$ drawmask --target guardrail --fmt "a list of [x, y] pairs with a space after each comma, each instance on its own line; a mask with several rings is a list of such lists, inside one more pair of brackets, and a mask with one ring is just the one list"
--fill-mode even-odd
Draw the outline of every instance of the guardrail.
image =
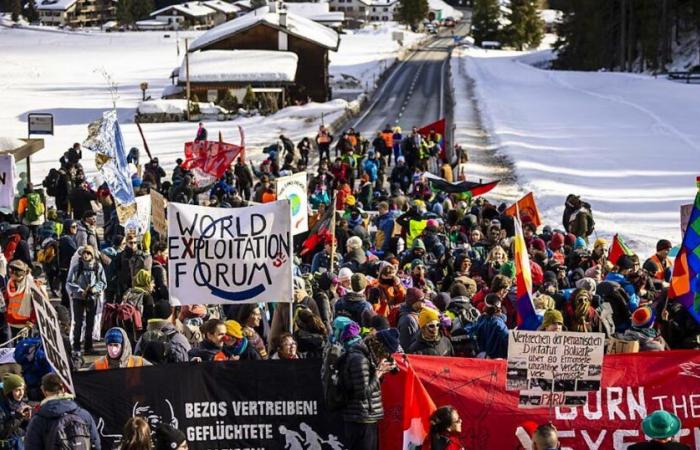
[[685, 81], [687, 85], [693, 82], [700, 82], [700, 72], [669, 72], [667, 75], [669, 79], [674, 80]]

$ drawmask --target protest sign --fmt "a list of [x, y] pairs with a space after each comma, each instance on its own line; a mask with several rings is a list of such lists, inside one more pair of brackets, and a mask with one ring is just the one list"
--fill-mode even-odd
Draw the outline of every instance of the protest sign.
[[151, 218], [153, 229], [162, 237], [167, 236], [167, 221], [166, 212], [167, 202], [164, 196], [158, 192], [152, 189], [150, 192], [151, 208]]
[[7, 214], [12, 212], [14, 208], [14, 199], [16, 191], [16, 187], [17, 181], [14, 156], [10, 154], [0, 155], [0, 211]]
[[276, 189], [277, 199], [281, 200], [285, 199], [289, 200], [292, 216], [292, 234], [295, 235], [308, 231], [308, 210], [307, 183], [306, 172], [301, 172], [290, 176], [281, 177], [276, 180]]
[[141, 236], [150, 230], [151, 218], [152, 212], [151, 197], [147, 195], [136, 197], [136, 220], [132, 222], [136, 228], [137, 234]]
[[171, 301], [174, 305], [274, 302], [289, 302], [292, 298], [292, 271], [293, 245], [290, 226], [290, 207], [288, 201], [284, 200], [243, 208], [214, 208], [172, 203], [168, 207], [169, 274], [168, 278]]
[[241, 361], [169, 365], [106, 371], [78, 372], [75, 376], [79, 404], [88, 410], [95, 418], [102, 442], [102, 448], [116, 448], [124, 425], [131, 416], [142, 416], [154, 427], [161, 423], [171, 424], [186, 434], [189, 448], [193, 450], [235, 449], [344, 449], [339, 441], [343, 420], [325, 409], [320, 380], [321, 360], [301, 360]]
[[[549, 416], [536, 409], [523, 409], [518, 407], [518, 392], [505, 390], [507, 361], [408, 355], [409, 362], [436, 405], [454, 405], [463, 420], [460, 441], [467, 449], [502, 449], [531, 448], [530, 438], [523, 428], [524, 422], [533, 421], [538, 424], [551, 421], [558, 431], [562, 450], [624, 450], [632, 443], [645, 440], [640, 428], [641, 420], [648, 414], [661, 408], [679, 416], [682, 424], [679, 440], [694, 449], [700, 448], [700, 351], [666, 351], [662, 352], [645, 352], [626, 355], [605, 355], [603, 362], [602, 386], [599, 391], [587, 393], [588, 401], [584, 406], [554, 408]], [[380, 424], [380, 449], [397, 449], [394, 443], [401, 442], [404, 429], [401, 422], [404, 399], [402, 386], [396, 386], [402, 377], [385, 376], [382, 385], [385, 418]]]
[[51, 366], [71, 393], [75, 393], [72, 380], [69, 361], [60, 331], [60, 326], [57, 314], [49, 300], [34, 294], [33, 299], [33, 305], [36, 315], [46, 358]]
[[5, 364], [16, 363], [15, 359], [14, 358], [14, 348], [0, 348], [0, 365]]
[[520, 390], [519, 404], [524, 407], [540, 407], [584, 404], [587, 399], [587, 391], [596, 391], [600, 389], [601, 374], [605, 340], [604, 333], [588, 333], [532, 331], [511, 330], [509, 333], [508, 360], [506, 383], [507, 390]]

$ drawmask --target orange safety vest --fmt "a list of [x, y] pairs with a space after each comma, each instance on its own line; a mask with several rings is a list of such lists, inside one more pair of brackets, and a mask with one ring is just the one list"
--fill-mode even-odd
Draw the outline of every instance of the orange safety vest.
[[393, 132], [382, 132], [381, 135], [386, 145], [389, 150], [393, 148]]
[[352, 145], [353, 149], [357, 150], [357, 140], [356, 136], [351, 134], [347, 138], [351, 145]]
[[[11, 297], [9, 291], [14, 289], [14, 282], [9, 279], [7, 288], [5, 291], [7, 295], [8, 303], [6, 314], [7, 321], [8, 323], [17, 325], [24, 324], [30, 321], [32, 317], [21, 316], [19, 312], [22, 300], [24, 297], [24, 292], [18, 293]], [[28, 285], [25, 289], [31, 289]]]
[[[656, 254], [653, 254], [649, 259], [654, 262], [657, 267], [657, 270], [654, 275], [654, 279], [663, 281], [664, 279], [665, 281], [665, 267], [661, 261]], [[670, 267], [670, 261], [667, 266], [666, 267]]]
[[330, 137], [327, 132], [323, 132], [318, 134], [317, 141], [320, 144], [325, 144], [330, 142]]
[[[143, 367], [143, 358], [139, 356], [135, 356], [131, 355], [128, 359], [126, 368]], [[108, 358], [105, 356], [98, 358], [94, 363], [95, 370], [107, 370], [110, 368], [109, 365]]]
[[275, 193], [271, 192], [264, 192], [262, 195], [261, 203], [268, 203], [276, 201], [277, 198]]

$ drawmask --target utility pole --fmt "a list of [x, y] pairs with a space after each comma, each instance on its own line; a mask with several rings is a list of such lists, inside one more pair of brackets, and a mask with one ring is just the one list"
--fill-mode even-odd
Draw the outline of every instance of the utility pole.
[[627, 0], [620, 0], [620, 39], [619, 48], [618, 52], [619, 62], [618, 66], [620, 71], [624, 71], [626, 65], [625, 61], [626, 51], [626, 37], [627, 19], [626, 14], [627, 4]]
[[186, 94], [187, 102], [186, 107], [187, 105], [186, 117], [189, 122], [190, 118], [190, 82], [189, 65], [189, 61], [188, 38], [185, 38], [185, 58], [186, 80]]

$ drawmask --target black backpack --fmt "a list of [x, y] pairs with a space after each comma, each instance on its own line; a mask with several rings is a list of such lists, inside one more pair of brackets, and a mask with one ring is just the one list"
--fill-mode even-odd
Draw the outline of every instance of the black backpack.
[[[148, 330], [141, 337], [139, 356], [143, 356], [151, 362], [174, 362], [172, 356], [170, 339], [166, 334], [159, 330]], [[156, 355], [159, 358], [154, 358], [147, 352], [153, 352], [158, 349], [159, 354], [162, 350], [162, 354]]]
[[349, 400], [349, 394], [344, 382], [344, 363], [347, 358], [348, 353], [341, 344], [336, 343], [332, 344], [327, 344], [323, 351], [323, 362], [321, 372], [321, 377], [323, 392], [326, 408], [330, 411], [337, 411], [345, 407]]
[[66, 412], [59, 417], [53, 425], [48, 435], [46, 450], [88, 450], [92, 448], [91, 443], [91, 439], [90, 426], [85, 419], [77, 414], [78, 409], [77, 406], [74, 410]]
[[49, 172], [45, 179], [43, 180], [42, 184], [46, 189], [47, 195], [54, 197], [56, 196], [56, 191], [58, 183], [60, 176], [59, 170], [52, 168]]

